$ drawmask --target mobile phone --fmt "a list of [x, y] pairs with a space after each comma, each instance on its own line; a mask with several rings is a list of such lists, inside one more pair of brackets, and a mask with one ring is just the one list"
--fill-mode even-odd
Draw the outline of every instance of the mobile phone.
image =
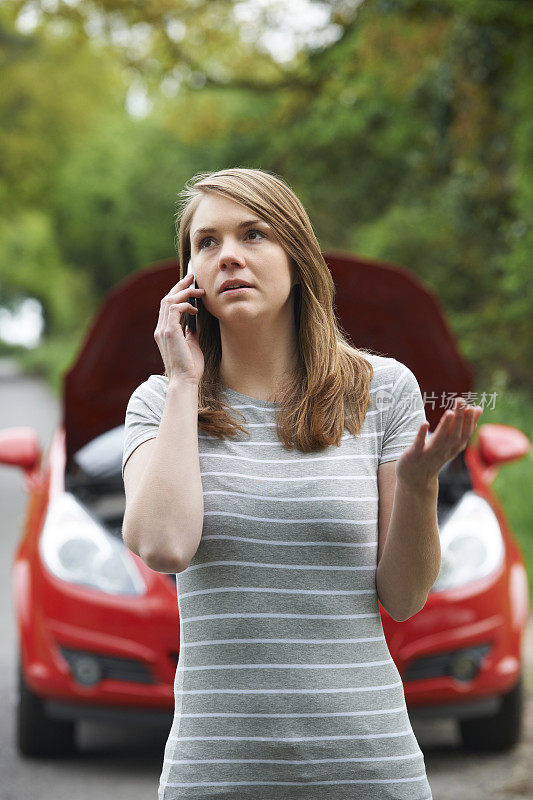
[[[197, 329], [196, 320], [197, 314], [193, 314], [186, 311], [186, 324], [189, 329], [190, 333], [195, 333]], [[197, 301], [198, 298], [195, 296], [188, 297], [188, 301], [193, 307], [198, 308]], [[187, 276], [191, 271], [191, 259], [189, 259], [187, 269]], [[194, 288], [199, 288], [195, 278], [194, 283]]]

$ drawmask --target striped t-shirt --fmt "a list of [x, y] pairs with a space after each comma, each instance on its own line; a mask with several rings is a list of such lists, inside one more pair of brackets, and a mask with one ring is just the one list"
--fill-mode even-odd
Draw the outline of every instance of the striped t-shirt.
[[[256, 399], [223, 387], [224, 401], [244, 414], [250, 437], [238, 432], [234, 438], [221, 441], [198, 430], [199, 456], [205, 511], [201, 542], [187, 569], [176, 575], [180, 631], [180, 653], [174, 681], [175, 713], [165, 748], [157, 800], [323, 800], [432, 800], [423, 755], [410, 724], [402, 682], [384, 637], [375, 582], [378, 541], [378, 465], [398, 458], [426, 419], [420, 388], [412, 371], [394, 358], [369, 355], [374, 371], [370, 389], [373, 405], [368, 407], [362, 430], [356, 438], [345, 428], [340, 445], [309, 453], [287, 449], [276, 436], [276, 403]], [[152, 374], [132, 395], [127, 406], [123, 464], [140, 443], [156, 436], [164, 406], [168, 378]]]

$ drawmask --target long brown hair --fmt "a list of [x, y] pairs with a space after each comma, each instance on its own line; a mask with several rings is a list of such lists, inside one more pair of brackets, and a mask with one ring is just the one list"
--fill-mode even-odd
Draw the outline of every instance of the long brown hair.
[[[179, 196], [176, 224], [181, 279], [185, 276], [191, 252], [190, 229], [192, 218], [201, 199], [207, 193], [213, 192], [244, 205], [270, 224], [295, 265], [300, 282], [293, 287], [295, 320], [298, 343], [299, 365], [293, 374], [287, 376], [286, 386], [278, 392], [277, 436], [287, 448], [308, 452], [324, 449], [333, 444], [339, 446], [345, 425], [354, 436], [360, 432], [370, 400], [369, 387], [374, 368], [366, 358], [372, 351], [354, 348], [343, 335], [334, 313], [334, 283], [305, 209], [290, 187], [275, 174], [258, 169], [229, 168], [214, 172], [199, 172], [188, 181]], [[249, 434], [222, 398], [219, 371], [222, 354], [219, 322], [199, 301], [198, 310], [199, 345], [204, 356], [204, 371], [199, 387], [198, 427], [212, 436], [222, 438], [233, 436], [239, 431]], [[184, 313], [181, 322], [184, 333], [186, 322]]]

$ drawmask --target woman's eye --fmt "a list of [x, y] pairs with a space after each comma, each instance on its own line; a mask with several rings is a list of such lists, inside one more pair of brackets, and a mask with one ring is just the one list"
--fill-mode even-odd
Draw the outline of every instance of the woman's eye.
[[[208, 236], [201, 240], [199, 244], [199, 249], [203, 249], [205, 243], [213, 238], [214, 237]], [[253, 234], [251, 233], [259, 234], [259, 235], [262, 239], [264, 236], [263, 232], [256, 229], [252, 229], [247, 232], [247, 234]]]

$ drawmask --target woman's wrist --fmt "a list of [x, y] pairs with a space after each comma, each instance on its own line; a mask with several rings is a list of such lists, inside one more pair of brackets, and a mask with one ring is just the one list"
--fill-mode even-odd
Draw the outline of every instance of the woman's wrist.
[[199, 384], [195, 381], [183, 378], [179, 376], [169, 377], [168, 390], [166, 391], [173, 391], [181, 393], [186, 392], [190, 392], [193, 394], [198, 394]]

